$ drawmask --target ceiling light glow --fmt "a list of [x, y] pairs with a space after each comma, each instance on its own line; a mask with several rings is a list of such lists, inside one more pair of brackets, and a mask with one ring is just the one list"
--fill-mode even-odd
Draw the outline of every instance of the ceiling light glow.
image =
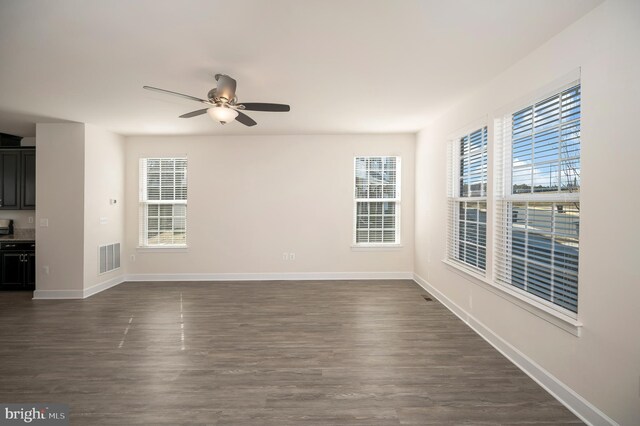
[[211, 118], [224, 124], [228, 122], [232, 121], [237, 117], [238, 113], [237, 111], [231, 108], [224, 106], [214, 106], [216, 107], [208, 108], [207, 112]]

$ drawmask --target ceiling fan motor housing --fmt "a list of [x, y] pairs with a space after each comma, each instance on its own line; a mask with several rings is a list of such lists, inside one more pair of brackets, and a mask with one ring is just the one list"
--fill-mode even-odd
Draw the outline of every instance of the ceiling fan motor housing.
[[209, 92], [209, 96], [211, 100], [211, 93], [214, 92], [214, 99], [218, 99], [222, 101], [230, 102], [235, 99], [236, 84], [236, 80], [226, 75], [222, 74], [216, 74], [217, 88], [213, 89]]

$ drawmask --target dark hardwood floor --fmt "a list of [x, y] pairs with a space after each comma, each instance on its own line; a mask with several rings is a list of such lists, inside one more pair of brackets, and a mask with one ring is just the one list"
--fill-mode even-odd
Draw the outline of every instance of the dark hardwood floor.
[[411, 281], [290, 281], [286, 282], [222, 282], [126, 283], [82, 301], [32, 301], [30, 293], [0, 293], [0, 403], [57, 402], [70, 404], [72, 424], [95, 424], [324, 425], [530, 424], [541, 425], [575, 424], [578, 419], [438, 302], [423, 300], [424, 291]]

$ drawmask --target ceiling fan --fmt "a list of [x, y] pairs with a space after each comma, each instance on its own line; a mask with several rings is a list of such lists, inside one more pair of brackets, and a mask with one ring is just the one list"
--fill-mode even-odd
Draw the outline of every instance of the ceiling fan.
[[285, 104], [263, 103], [238, 103], [236, 92], [236, 80], [224, 74], [216, 74], [215, 79], [218, 85], [207, 93], [207, 99], [203, 99], [167, 90], [149, 86], [143, 86], [144, 89], [166, 94], [177, 96], [207, 105], [207, 107], [181, 115], [180, 118], [192, 118], [206, 113], [214, 119], [222, 124], [235, 120], [247, 126], [253, 126], [258, 123], [241, 111], [249, 111], [284, 112], [290, 111], [290, 106]]

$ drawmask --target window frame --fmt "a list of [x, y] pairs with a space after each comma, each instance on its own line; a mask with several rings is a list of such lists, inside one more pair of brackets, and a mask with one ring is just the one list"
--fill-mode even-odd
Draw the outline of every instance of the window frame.
[[[162, 250], [177, 249], [179, 250], [188, 248], [188, 229], [187, 225], [188, 209], [188, 159], [186, 155], [176, 155], [172, 156], [147, 156], [139, 158], [139, 217], [138, 226], [139, 230], [138, 241], [138, 249], [151, 250]], [[156, 160], [160, 161], [172, 160], [175, 168], [175, 162], [179, 160], [185, 160], [184, 177], [186, 185], [185, 190], [185, 199], [175, 199], [175, 169], [174, 172], [174, 183], [173, 187], [174, 197], [172, 200], [152, 200], [148, 199], [148, 160]], [[176, 230], [174, 225], [174, 221], [176, 217], [184, 220], [184, 242], [164, 244], [160, 243], [149, 243], [149, 207], [156, 204], [159, 208], [164, 205], [176, 206], [179, 205], [184, 206], [184, 216], [171, 215], [172, 223], [171, 233], [175, 234]], [[158, 212], [158, 220], [162, 217]]]
[[[401, 180], [402, 172], [401, 157], [398, 155], [356, 155], [353, 159], [353, 175], [352, 180], [353, 184], [352, 193], [353, 197], [352, 248], [357, 249], [373, 249], [396, 248], [401, 247]], [[367, 160], [372, 158], [380, 158], [383, 163], [386, 158], [395, 158], [395, 164], [396, 179], [395, 183], [395, 198], [362, 198], [357, 197], [357, 166], [359, 158]], [[357, 242], [358, 222], [358, 204], [363, 202], [370, 203], [378, 202], [383, 203], [394, 203], [395, 207], [394, 217], [395, 223], [394, 232], [394, 242]], [[384, 226], [382, 229], [383, 235], [382, 239], [384, 240]]]
[[[486, 119], [482, 119], [469, 126], [456, 132], [449, 137], [448, 149], [447, 192], [447, 206], [448, 210], [447, 221], [447, 244], [445, 260], [454, 266], [470, 272], [483, 278], [486, 278], [489, 261], [488, 239], [489, 235], [489, 209], [490, 205], [489, 196], [489, 134]], [[478, 249], [484, 249], [484, 268], [467, 262], [459, 257], [460, 243], [468, 244], [468, 242], [461, 242], [460, 233], [460, 206], [464, 203], [480, 203], [484, 203], [485, 208], [484, 233], [484, 247], [480, 246], [480, 216], [478, 216], [478, 242], [474, 244]], [[481, 131], [481, 139], [483, 146], [480, 151], [481, 159], [480, 163], [484, 170], [480, 172], [481, 184], [480, 195], [473, 195], [469, 193], [465, 196], [461, 194], [461, 180], [471, 175], [465, 175], [461, 169], [461, 149], [464, 138], [468, 138], [470, 144], [472, 135], [477, 133]], [[478, 215], [481, 213], [478, 206]]]
[[[511, 131], [514, 116], [518, 113], [556, 96], [560, 95], [576, 86], [580, 86], [580, 110], [583, 106], [581, 80], [578, 72], [564, 78], [563, 82], [551, 85], [516, 105], [495, 114], [493, 139], [495, 143], [493, 153], [495, 158], [493, 170], [494, 192], [492, 206], [494, 210], [493, 231], [493, 273], [491, 284], [501, 290], [513, 295], [529, 304], [537, 307], [577, 327], [582, 326], [578, 320], [579, 306], [579, 265], [576, 271], [576, 312], [538, 296], [531, 292], [519, 288], [511, 282], [512, 267], [509, 263], [512, 255], [513, 247], [512, 224], [513, 226], [512, 210], [515, 203], [552, 203], [552, 209], [556, 209], [556, 203], [580, 203], [580, 189], [576, 192], [560, 192], [562, 181], [558, 179], [558, 188], [554, 191], [534, 191], [534, 179], [532, 178], [532, 191], [525, 193], [513, 193], [513, 138]], [[531, 142], [533, 154], [535, 141], [532, 134]], [[532, 156], [531, 167], [533, 170], [536, 164]], [[582, 115], [579, 120], [580, 132], [582, 129]], [[581, 145], [578, 160], [582, 153]], [[578, 266], [579, 264], [579, 249], [578, 250]], [[577, 238], [579, 247], [579, 234]], [[553, 267], [550, 262], [549, 268]]]

